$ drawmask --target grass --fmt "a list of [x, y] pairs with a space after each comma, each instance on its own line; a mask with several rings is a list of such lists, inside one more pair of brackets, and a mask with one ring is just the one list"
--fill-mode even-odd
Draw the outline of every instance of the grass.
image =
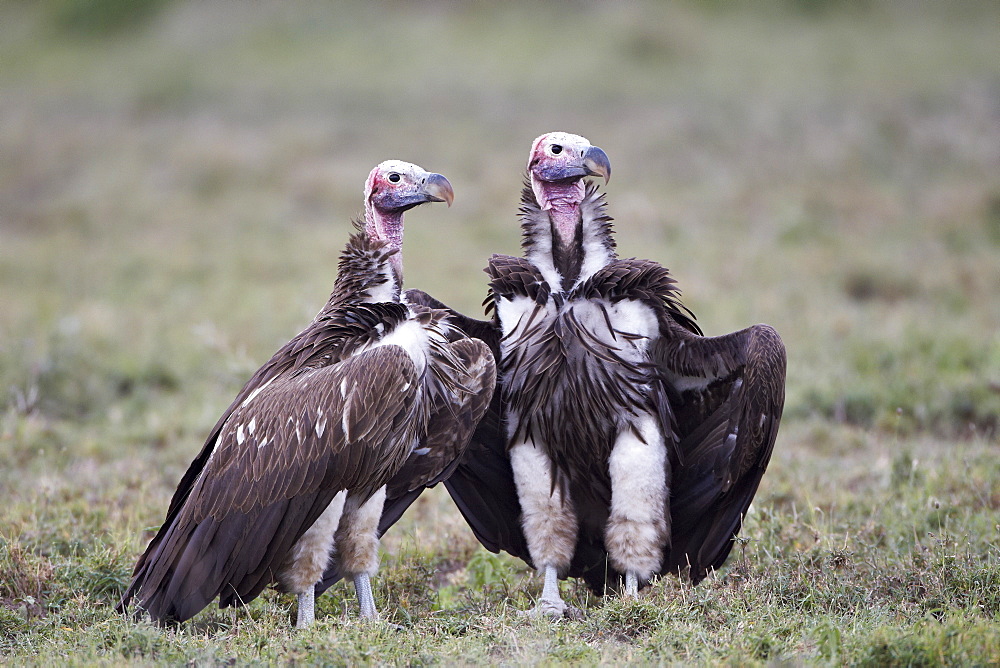
[[[256, 3], [235, 18], [228, 3], [154, 0], [121, 14], [116, 3], [52, 0], [0, 5], [0, 544], [0, 657], [10, 663], [394, 663], [995, 664], [1000, 662], [1000, 452], [1000, 221], [1000, 51], [993, 3], [932, 4], [766, 2], [749, 12], [711, 2], [586, 4], [345, 3], [336, 13], [314, 2]], [[255, 368], [306, 323], [325, 298], [369, 168], [387, 157], [410, 160], [450, 177], [458, 195], [452, 210], [417, 209], [407, 218], [406, 279], [469, 313], [480, 312], [485, 258], [518, 249], [514, 215], [525, 153], [533, 136], [555, 128], [582, 133], [607, 151], [615, 168], [608, 190], [622, 253], [658, 259], [672, 269], [706, 332], [721, 333], [763, 320], [779, 329], [790, 352], [786, 415], [773, 460], [728, 567], [696, 588], [665, 578], [634, 603], [596, 599], [575, 583], [565, 590], [587, 618], [553, 625], [519, 617], [541, 590], [521, 562], [481, 550], [441, 489], [425, 495], [387, 537], [375, 598], [392, 627], [357, 622], [351, 588], [340, 584], [319, 600], [315, 629], [289, 630], [294, 601], [270, 591], [241, 611], [207, 610], [179, 629], [163, 630], [119, 617], [111, 610], [174, 487], [214, 421]]]

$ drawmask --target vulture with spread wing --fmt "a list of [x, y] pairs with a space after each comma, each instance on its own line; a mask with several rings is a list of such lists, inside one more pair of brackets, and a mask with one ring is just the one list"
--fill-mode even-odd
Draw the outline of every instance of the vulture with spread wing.
[[[604, 198], [586, 176], [611, 177], [608, 156], [581, 136], [552, 132], [534, 140], [520, 209], [525, 257], [493, 256], [486, 271], [490, 278], [486, 322], [453, 314], [463, 331], [486, 342], [498, 358], [500, 387], [465, 456], [445, 485], [482, 544], [492, 551], [507, 550], [544, 573], [543, 593], [533, 613], [559, 617], [568, 611], [558, 589], [558, 578], [582, 577], [597, 594], [617, 588], [632, 596], [656, 574], [686, 574], [696, 583], [726, 560], [770, 457], [782, 411], [786, 359], [783, 345], [775, 330], [764, 324], [719, 337], [705, 337], [681, 301], [669, 271], [654, 261], [618, 258]], [[422, 292], [410, 291], [407, 299], [440, 309], [445, 306]]]
[[447, 312], [401, 302], [403, 212], [425, 202], [453, 201], [452, 185], [443, 177], [402, 161], [386, 161], [374, 168], [365, 185], [365, 216], [341, 255], [333, 293], [315, 319], [256, 372], [219, 420], [175, 492], [163, 524], [136, 565], [132, 581], [117, 608], [122, 611], [131, 603], [157, 621], [185, 621], [218, 597], [220, 607], [242, 605], [254, 599], [269, 584], [298, 595], [298, 627], [313, 622], [315, 586], [331, 562], [354, 581], [363, 618], [377, 616], [369, 580], [377, 568], [378, 526], [388, 483], [414, 487], [439, 477], [462, 454], [474, 427], [490, 402], [496, 375], [493, 356], [484, 343], [464, 337], [450, 325]]

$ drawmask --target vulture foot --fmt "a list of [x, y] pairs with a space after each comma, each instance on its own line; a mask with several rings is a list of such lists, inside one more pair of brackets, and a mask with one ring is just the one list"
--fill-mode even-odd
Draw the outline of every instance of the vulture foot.
[[533, 608], [529, 610], [523, 611], [520, 614], [524, 616], [537, 619], [546, 618], [554, 621], [558, 621], [562, 619], [581, 620], [585, 617], [583, 611], [578, 608], [569, 605], [561, 599], [549, 600], [544, 598], [539, 600], [537, 605]]
[[534, 618], [548, 618], [556, 621], [564, 618], [576, 620], [583, 619], [585, 614], [579, 609], [568, 605], [560, 596], [558, 586], [558, 570], [553, 566], [545, 566], [543, 570], [545, 578], [542, 595], [534, 609], [522, 612], [523, 615]]

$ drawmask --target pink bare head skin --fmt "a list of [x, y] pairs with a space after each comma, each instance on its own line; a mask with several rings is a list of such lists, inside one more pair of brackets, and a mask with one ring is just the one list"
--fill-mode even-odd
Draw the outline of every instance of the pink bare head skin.
[[589, 176], [603, 177], [606, 183], [610, 179], [611, 167], [607, 156], [603, 150], [593, 145], [584, 137], [564, 132], [550, 132], [540, 136], [534, 140], [529, 156], [528, 169], [531, 186], [541, 210], [548, 212], [558, 234], [567, 241], [572, 235], [579, 216], [578, 212], [585, 193], [584, 179]]
[[364, 191], [365, 213], [365, 231], [369, 238], [386, 241], [389, 248], [397, 251], [390, 259], [398, 282], [402, 282], [402, 265], [403, 215], [408, 210], [426, 202], [445, 202], [450, 206], [454, 198], [453, 190], [449, 181], [440, 174], [427, 172], [417, 165], [397, 160], [387, 160], [376, 166], [370, 173], [366, 181]]

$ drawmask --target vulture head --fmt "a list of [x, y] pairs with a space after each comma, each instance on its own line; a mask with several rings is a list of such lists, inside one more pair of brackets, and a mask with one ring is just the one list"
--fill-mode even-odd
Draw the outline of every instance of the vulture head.
[[584, 194], [583, 179], [588, 176], [603, 177], [606, 183], [610, 180], [611, 168], [608, 157], [603, 150], [593, 145], [582, 136], [561, 132], [551, 132], [542, 135], [534, 140], [529, 157], [528, 170], [531, 185], [542, 211], [557, 210], [571, 204], [578, 205]]
[[[581, 136], [562, 132], [549, 132], [535, 139], [530, 152], [527, 168], [530, 191], [524, 193], [527, 214], [537, 203], [539, 215], [528, 215], [522, 218], [523, 243], [533, 245], [532, 239], [549, 238], [552, 242], [539, 247], [540, 257], [534, 257], [530, 251], [528, 256], [544, 263], [551, 263], [555, 272], [561, 276], [556, 282], [563, 284], [567, 290], [579, 276], [587, 254], [583, 241], [586, 236], [595, 232], [593, 215], [584, 217], [581, 207], [587, 190], [584, 180], [589, 176], [603, 177], [607, 183], [612, 170], [606, 153]], [[607, 249], [613, 248], [613, 242], [607, 239], [601, 245]], [[533, 194], [535, 203], [528, 201]]]
[[440, 174], [427, 172], [417, 165], [397, 160], [389, 160], [381, 163], [373, 169], [366, 180], [364, 192], [365, 212], [365, 231], [369, 238], [383, 240], [392, 249], [398, 251], [390, 258], [397, 285], [402, 285], [402, 260], [400, 252], [403, 236], [403, 214], [408, 210], [426, 202], [445, 202], [450, 206], [455, 195], [449, 181]]

